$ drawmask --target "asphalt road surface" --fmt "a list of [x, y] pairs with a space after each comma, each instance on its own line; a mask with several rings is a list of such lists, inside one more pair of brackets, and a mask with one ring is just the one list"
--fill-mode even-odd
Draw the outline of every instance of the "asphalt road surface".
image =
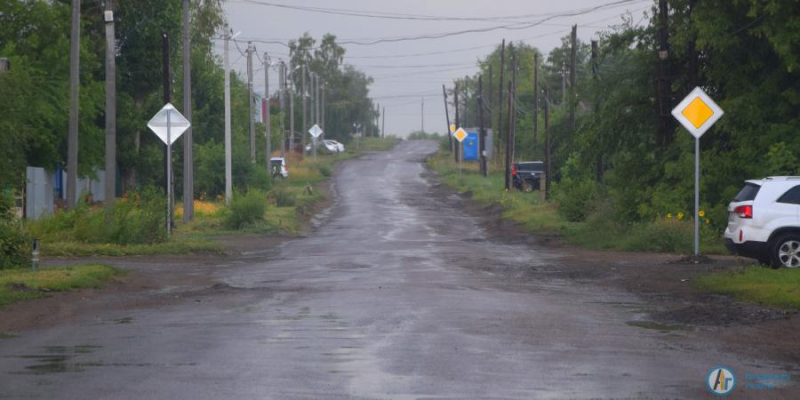
[[[469, 398], [714, 398], [703, 383], [710, 369], [721, 364], [746, 373], [775, 373], [779, 366], [729, 353], [724, 345], [693, 331], [660, 331], [631, 325], [633, 307], [642, 302], [633, 295], [558, 278], [527, 279], [524, 270], [558, 266], [559, 252], [506, 242], [487, 233], [478, 219], [465, 213], [458, 195], [443, 195], [424, 168], [424, 156], [436, 150], [435, 142], [404, 142], [390, 152], [372, 154], [346, 163], [335, 177], [336, 200], [307, 237], [285, 243], [275, 251], [218, 273], [216, 285], [183, 294], [183, 300], [167, 306], [134, 310], [123, 314], [113, 310], [52, 328], [26, 332], [16, 339], [0, 341], [0, 398], [181, 399], [229, 399], [362, 398], [366, 399]], [[740, 390], [734, 398], [760, 398], [766, 393]]]

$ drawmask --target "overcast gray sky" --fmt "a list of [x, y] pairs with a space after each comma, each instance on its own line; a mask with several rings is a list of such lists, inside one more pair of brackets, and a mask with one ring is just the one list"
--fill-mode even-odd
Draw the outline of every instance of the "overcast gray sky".
[[[236, 39], [243, 51], [249, 39], [286, 42], [308, 32], [317, 40], [327, 33], [336, 34], [338, 41], [370, 42], [376, 39], [435, 35], [450, 32], [488, 28], [519, 23], [531, 25], [555, 14], [571, 14], [611, 3], [620, 3], [579, 15], [557, 17], [524, 29], [498, 29], [485, 32], [460, 34], [437, 39], [389, 42], [370, 45], [346, 44], [345, 63], [354, 65], [375, 79], [370, 91], [372, 98], [386, 108], [386, 133], [403, 135], [421, 128], [421, 100], [425, 96], [425, 130], [443, 132], [446, 127], [441, 89], [443, 83], [451, 87], [453, 79], [477, 72], [476, 61], [484, 56], [503, 39], [530, 44], [546, 54], [553, 48], [559, 46], [561, 37], [568, 34], [571, 25], [578, 24], [578, 37], [585, 41], [595, 38], [598, 32], [619, 23], [629, 12], [637, 22], [652, 4], [652, 0], [569, 0], [553, 1], [531, 0], [408, 0], [394, 1], [372, 0], [228, 0], [225, 9], [232, 31], [241, 33]], [[257, 3], [296, 6], [356, 13], [382, 14], [393, 18], [365, 17], [289, 9]], [[276, 43], [254, 43], [259, 54], [269, 53], [272, 59], [287, 58], [288, 48]], [[245, 72], [246, 60], [232, 44], [231, 57], [234, 70]], [[255, 88], [263, 94], [264, 78], [260, 70], [255, 76]], [[270, 88], [273, 92], [277, 86], [277, 74], [270, 74]], [[444, 17], [444, 20], [397, 19], [410, 17]], [[495, 20], [463, 20], [467, 18], [486, 18], [501, 17]], [[418, 55], [418, 53], [449, 52], [445, 54]], [[221, 51], [223, 45], [219, 42], [216, 50]]]

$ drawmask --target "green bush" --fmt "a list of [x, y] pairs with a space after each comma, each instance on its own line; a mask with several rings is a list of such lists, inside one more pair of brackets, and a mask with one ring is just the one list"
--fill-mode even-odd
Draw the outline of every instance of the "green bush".
[[270, 193], [270, 196], [275, 200], [277, 207], [290, 207], [296, 205], [296, 196], [292, 193], [285, 189], [284, 187], [278, 186], [273, 189]]
[[245, 193], [236, 193], [224, 212], [224, 223], [227, 228], [232, 229], [241, 229], [247, 226], [263, 221], [266, 210], [266, 197], [264, 192], [259, 190], [251, 190]]
[[0, 270], [14, 268], [22, 266], [30, 261], [30, 240], [21, 230], [19, 224], [13, 212], [13, 198], [7, 193], [0, 191]]
[[671, 219], [659, 219], [652, 222], [633, 225], [633, 231], [627, 236], [629, 237], [624, 246], [626, 250], [639, 251], [662, 252], [687, 252], [691, 250], [693, 246], [693, 230], [691, 221], [681, 221], [673, 218]]
[[332, 175], [332, 171], [330, 167], [326, 165], [320, 165], [319, 164], [318, 169], [320, 172], [324, 177], [328, 177]]
[[565, 179], [561, 182], [553, 185], [553, 194], [554, 200], [559, 204], [559, 211], [569, 222], [580, 222], [585, 220], [587, 216], [595, 210], [596, 204], [600, 198], [600, 189], [596, 182], [587, 178], [582, 179]]
[[130, 193], [125, 198], [116, 200], [109, 213], [103, 208], [91, 208], [83, 202], [72, 210], [63, 212], [35, 221], [29, 221], [26, 225], [26, 230], [30, 235], [46, 241], [71, 241], [89, 243], [106, 243], [126, 245], [133, 244], [151, 244], [166, 241], [166, 198], [157, 188], [149, 187], [142, 190]]

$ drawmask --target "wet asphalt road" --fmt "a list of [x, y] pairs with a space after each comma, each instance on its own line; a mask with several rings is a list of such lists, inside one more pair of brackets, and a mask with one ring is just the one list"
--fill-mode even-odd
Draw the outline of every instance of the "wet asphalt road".
[[[403, 142], [391, 152], [375, 154], [347, 162], [335, 179], [337, 201], [320, 219], [318, 227], [307, 237], [283, 244], [268, 261], [258, 260], [218, 274], [219, 285], [185, 296], [185, 301], [163, 307], [94, 315], [69, 325], [22, 333], [19, 338], [0, 341], [0, 398], [197, 399], [392, 398], [712, 398], [703, 382], [710, 368], [720, 364], [751, 373], [773, 373], [779, 367], [727, 353], [723, 345], [689, 331], [664, 332], [627, 325], [640, 314], [630, 311], [642, 304], [640, 298], [559, 279], [526, 279], [514, 271], [558, 265], [559, 253], [504, 243], [483, 231], [478, 220], [464, 213], [458, 196], [442, 197], [425, 177], [423, 155], [435, 151], [435, 142]], [[759, 397], [740, 390], [736, 398]]]

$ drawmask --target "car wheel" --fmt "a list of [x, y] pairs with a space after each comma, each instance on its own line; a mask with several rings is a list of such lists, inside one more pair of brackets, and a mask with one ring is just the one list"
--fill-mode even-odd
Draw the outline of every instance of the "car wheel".
[[533, 191], [533, 187], [531, 183], [527, 181], [523, 181], [522, 186], [522, 191], [528, 193], [529, 193]]
[[773, 268], [787, 267], [788, 268], [796, 268], [800, 267], [800, 235], [796, 234], [787, 234], [779, 237], [775, 240], [770, 247], [770, 263]]

